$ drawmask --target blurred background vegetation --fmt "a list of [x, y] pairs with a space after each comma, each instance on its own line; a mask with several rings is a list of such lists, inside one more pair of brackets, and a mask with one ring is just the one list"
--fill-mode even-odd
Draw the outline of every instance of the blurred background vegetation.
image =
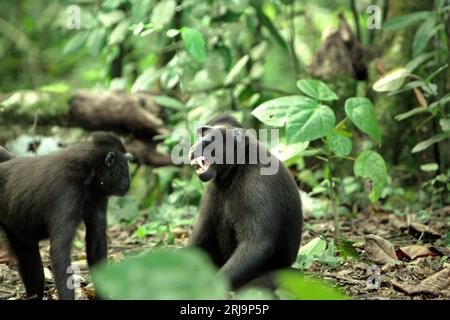
[[[381, 145], [359, 132], [353, 132], [353, 154], [372, 148], [383, 156], [388, 172], [387, 181], [376, 203], [371, 204], [367, 196], [367, 186], [362, 179], [354, 177], [351, 163], [342, 158], [333, 162], [337, 210], [339, 215], [353, 218], [370, 206], [399, 215], [414, 214], [425, 223], [437, 215], [449, 215], [449, 140], [450, 124], [449, 19], [450, 3], [445, 0], [428, 1], [416, 0], [303, 0], [75, 0], [69, 1], [7, 0], [0, 3], [0, 143], [17, 156], [47, 153], [84, 138], [91, 129], [105, 129], [100, 125], [92, 124], [79, 114], [80, 106], [91, 105], [112, 91], [118, 92], [118, 100], [101, 100], [106, 111], [116, 101], [137, 109], [144, 98], [134, 99], [143, 93], [151, 107], [146, 109], [152, 120], [148, 130], [137, 130], [133, 119], [105, 127], [119, 132], [128, 143], [145, 143], [139, 163], [132, 166], [132, 190], [127, 197], [113, 200], [110, 207], [110, 225], [130, 226], [132, 232], [125, 237], [127, 243], [144, 244], [183, 245], [193, 224], [204, 187], [188, 166], [173, 166], [165, 157], [180, 140], [170, 134], [181, 127], [193, 132], [194, 126], [224, 112], [229, 112], [249, 127], [258, 128], [266, 126], [250, 113], [269, 99], [300, 94], [296, 85], [298, 79], [315, 78], [325, 81], [340, 99], [329, 102], [339, 122], [345, 115], [343, 104], [348, 97], [369, 97], [373, 103], [381, 133]], [[282, 130], [283, 149], [278, 152], [295, 177], [302, 192], [306, 212], [317, 219], [331, 219], [328, 184], [330, 167], [324, 165], [317, 152], [322, 146], [313, 141], [307, 145], [288, 147]], [[375, 18], [379, 18], [380, 28], [369, 28]], [[442, 235], [446, 245], [450, 242], [449, 233]], [[100, 113], [91, 113], [90, 118], [101, 118]]]

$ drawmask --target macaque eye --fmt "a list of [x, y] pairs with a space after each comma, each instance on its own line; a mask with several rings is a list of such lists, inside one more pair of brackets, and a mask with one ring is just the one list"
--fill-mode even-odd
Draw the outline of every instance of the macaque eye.
[[115, 153], [113, 152], [108, 152], [108, 154], [106, 156], [105, 160], [105, 164], [107, 167], [111, 167], [114, 164], [115, 160]]

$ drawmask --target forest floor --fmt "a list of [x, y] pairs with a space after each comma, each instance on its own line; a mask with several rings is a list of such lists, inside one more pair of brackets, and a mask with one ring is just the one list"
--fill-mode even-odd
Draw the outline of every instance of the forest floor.
[[[450, 299], [450, 249], [443, 246], [442, 235], [446, 235], [448, 231], [447, 219], [450, 213], [450, 206], [440, 211], [427, 225], [414, 222], [415, 214], [398, 216], [390, 212], [371, 209], [360, 213], [357, 218], [343, 217], [341, 221], [341, 238], [352, 240], [351, 248], [359, 257], [329, 265], [319, 261], [312, 262], [304, 272], [331, 282], [353, 299]], [[109, 241], [109, 257], [114, 261], [119, 261], [132, 252], [148, 250], [158, 244], [151, 236], [138, 242], [133, 235], [137, 226], [125, 226], [119, 224], [110, 226], [108, 233]], [[0, 300], [9, 299], [24, 299], [24, 290], [13, 258], [7, 254], [6, 249], [0, 247]], [[81, 290], [76, 291], [77, 299], [95, 299], [95, 292], [89, 276], [83, 242], [84, 231], [80, 230], [74, 244], [72, 260], [81, 270]], [[312, 239], [318, 236], [327, 240], [333, 240], [333, 220], [324, 218], [319, 219], [306, 215], [305, 217], [302, 244], [306, 244]], [[45, 269], [46, 288], [45, 299], [57, 299], [49, 258], [49, 242], [44, 240], [41, 245], [41, 252]], [[183, 247], [192, 228], [187, 226], [172, 231], [175, 237], [175, 246]]]

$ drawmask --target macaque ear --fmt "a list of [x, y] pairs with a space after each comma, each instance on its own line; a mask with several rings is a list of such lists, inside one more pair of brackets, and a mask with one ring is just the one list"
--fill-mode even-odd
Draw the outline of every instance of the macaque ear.
[[134, 157], [133, 154], [129, 153], [125, 153], [124, 155], [124, 159], [127, 161], [134, 161]]
[[206, 132], [212, 128], [211, 126], [202, 126], [197, 129], [197, 135], [201, 137], [202, 136], [204, 136]]
[[105, 158], [105, 165], [108, 167], [110, 167], [114, 164], [116, 155], [115, 154], [114, 152], [108, 152]]

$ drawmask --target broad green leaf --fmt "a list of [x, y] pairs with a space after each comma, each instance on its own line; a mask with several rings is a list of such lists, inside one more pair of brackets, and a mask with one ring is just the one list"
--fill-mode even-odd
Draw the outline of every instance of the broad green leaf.
[[306, 142], [300, 142], [302, 143], [298, 143], [290, 144], [280, 143], [273, 148], [271, 150], [272, 154], [282, 161], [286, 161], [298, 156], [304, 151], [306, 150], [310, 143]]
[[89, 35], [89, 31], [78, 31], [75, 36], [70, 39], [68, 43], [64, 46], [63, 53], [64, 54], [69, 54], [74, 52], [84, 45], [87, 40]]
[[443, 131], [450, 131], [450, 118], [441, 118], [439, 122], [440, 125]]
[[316, 237], [301, 247], [298, 253], [298, 257], [297, 261], [304, 267], [307, 268], [316, 260], [320, 259], [326, 250], [327, 242], [323, 239], [319, 237]]
[[413, 56], [414, 57], [423, 52], [427, 46], [428, 43], [433, 34], [433, 30], [436, 23], [436, 16], [432, 15], [423, 22], [424, 23], [420, 26], [415, 35], [412, 46]]
[[370, 193], [369, 198], [372, 202], [376, 202], [379, 198], [381, 194], [382, 190], [386, 183], [388, 177], [386, 165], [384, 160], [382, 156], [374, 151], [368, 150], [363, 152], [359, 155], [355, 161], [354, 166], [354, 175], [357, 177], [367, 178], [371, 180], [372, 185]]
[[305, 94], [309, 96], [318, 100], [324, 101], [328, 101], [337, 100], [338, 98], [335, 92], [332, 91], [326, 84], [319, 80], [311, 79], [302, 79], [297, 82], [297, 87]]
[[90, 50], [91, 55], [97, 55], [103, 48], [106, 43], [106, 39], [107, 35], [106, 28], [102, 27], [98, 28], [97, 28], [92, 31], [91, 32], [87, 41], [87, 44]]
[[370, 136], [379, 143], [381, 143], [381, 133], [377, 121], [374, 107], [369, 99], [361, 97], [348, 98], [345, 104], [345, 110], [346, 114], [355, 126], [362, 131]]
[[115, 265], [102, 264], [93, 269], [92, 274], [95, 286], [103, 298], [131, 300], [154, 300], [203, 299], [222, 299], [226, 296], [227, 284], [224, 278], [217, 275], [217, 270], [205, 253], [193, 248], [174, 251], [154, 251], [135, 257], [130, 257]]
[[325, 136], [329, 134], [335, 125], [335, 116], [333, 110], [328, 106], [319, 104], [316, 100], [305, 98], [307, 99], [299, 100], [299, 104], [289, 107], [287, 114], [286, 134], [287, 132], [288, 143], [311, 141]]
[[283, 127], [286, 123], [287, 112], [288, 108], [294, 105], [298, 105], [307, 98], [303, 96], [286, 96], [267, 101], [262, 104], [256, 108], [252, 111], [252, 115], [262, 122], [268, 125], [275, 127]]
[[429, 139], [426, 140], [419, 143], [412, 149], [412, 153], [415, 153], [420, 152], [428, 148], [432, 145], [436, 143], [440, 142], [450, 137], [450, 135], [446, 133], [443, 133], [435, 135]]
[[162, 0], [164, 1], [159, 1], [155, 6], [152, 12], [151, 17], [151, 21], [154, 25], [159, 26], [164, 26], [170, 23], [175, 13], [176, 5], [176, 1], [174, 0]]
[[132, 6], [131, 11], [132, 18], [134, 23], [137, 23], [142, 21], [148, 14], [149, 10], [154, 4], [155, 0], [128, 0], [130, 1]]
[[347, 300], [348, 298], [341, 292], [330, 284], [320, 280], [304, 276], [299, 272], [291, 270], [287, 271], [281, 271], [277, 273], [277, 278], [280, 288], [289, 292], [297, 300]]
[[401, 88], [401, 87], [405, 81], [406, 77], [408, 77], [411, 73], [409, 69], [403, 68], [399, 68], [392, 70], [383, 75], [383, 77], [378, 80], [374, 83], [372, 87], [374, 91], [380, 92], [384, 92], [395, 91]]
[[192, 28], [184, 27], [181, 30], [181, 35], [185, 46], [187, 51], [193, 58], [202, 63], [204, 63], [206, 58], [205, 42], [202, 35], [198, 30]]
[[337, 132], [332, 131], [330, 134], [327, 138], [327, 144], [329, 148], [336, 156], [341, 157], [346, 156], [350, 154], [352, 150], [352, 140], [347, 137]]
[[103, 12], [98, 13], [98, 18], [102, 24], [106, 27], [110, 27], [117, 23], [123, 19], [125, 18], [125, 14], [123, 11], [119, 10], [114, 10], [112, 11], [107, 13]]
[[420, 166], [420, 169], [425, 172], [434, 172], [438, 170], [439, 169], [439, 165], [436, 163], [429, 163]]
[[172, 109], [177, 110], [181, 110], [184, 108], [184, 104], [180, 101], [171, 97], [167, 96], [155, 96], [153, 97], [156, 103], [162, 106]]
[[108, 43], [110, 45], [118, 44], [124, 41], [129, 30], [129, 25], [130, 25], [128, 20], [123, 20], [116, 26], [110, 35]]
[[244, 55], [243, 57], [239, 59], [239, 61], [235, 64], [226, 77], [224, 83], [226, 85], [228, 85], [237, 79], [238, 76], [245, 67], [248, 61], [249, 61], [249, 57], [248, 55]]
[[420, 12], [416, 12], [409, 14], [395, 17], [383, 23], [383, 29], [389, 30], [393, 30], [402, 29], [413, 25], [419, 23], [419, 22], [424, 20], [434, 13], [430, 11], [418, 11]]

